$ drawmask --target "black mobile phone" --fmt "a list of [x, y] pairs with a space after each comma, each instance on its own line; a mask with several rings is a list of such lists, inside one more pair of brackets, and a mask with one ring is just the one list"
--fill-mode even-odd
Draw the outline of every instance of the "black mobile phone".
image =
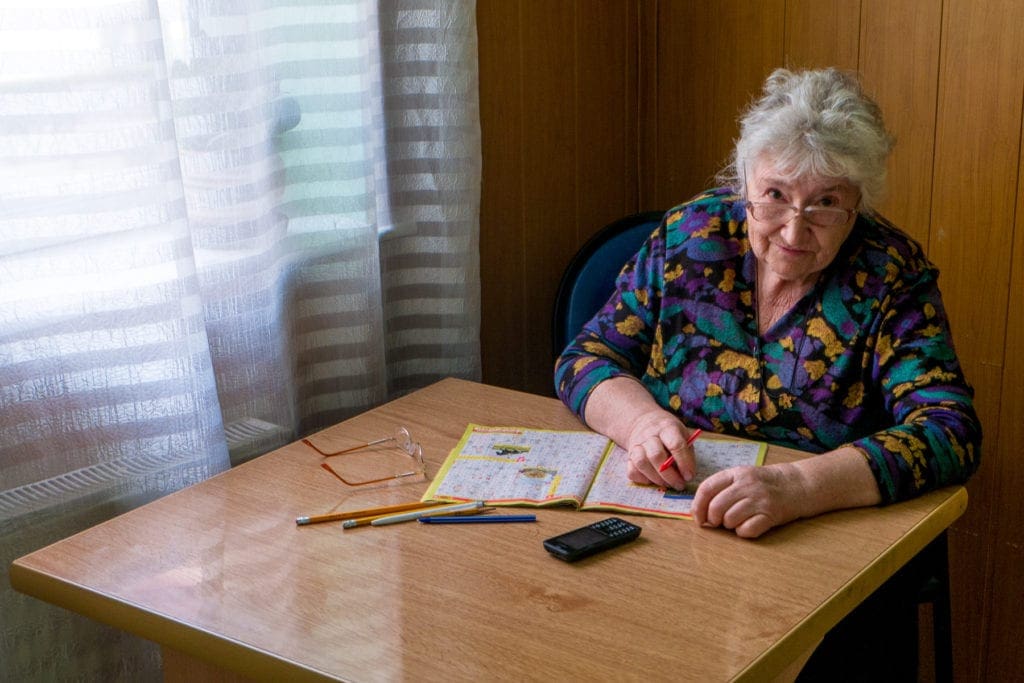
[[616, 517], [611, 517], [542, 541], [545, 549], [554, 556], [568, 562], [572, 562], [604, 550], [635, 540], [641, 534], [641, 527]]

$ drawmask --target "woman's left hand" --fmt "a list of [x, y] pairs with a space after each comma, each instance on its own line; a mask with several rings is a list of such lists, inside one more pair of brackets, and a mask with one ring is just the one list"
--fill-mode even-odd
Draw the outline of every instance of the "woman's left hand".
[[714, 473], [702, 482], [694, 497], [692, 513], [696, 521], [703, 526], [732, 528], [740, 537], [756, 538], [772, 528], [802, 517], [809, 517], [831, 510], [879, 504], [881, 500], [880, 492], [863, 453], [850, 445], [834, 451], [789, 462], [757, 467], [734, 467]]
[[732, 528], [741, 537], [756, 538], [774, 527], [787, 523], [807, 514], [801, 507], [801, 501], [807, 500], [806, 484], [799, 468], [787, 463], [760, 467], [734, 467], [714, 473], [700, 484], [694, 498], [692, 511], [695, 521], [703, 526]]

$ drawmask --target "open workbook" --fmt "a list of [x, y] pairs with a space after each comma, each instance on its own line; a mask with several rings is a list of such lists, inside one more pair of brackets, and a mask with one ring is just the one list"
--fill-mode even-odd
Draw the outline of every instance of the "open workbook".
[[449, 501], [483, 500], [492, 505], [515, 505], [532, 506], [571, 505], [583, 510], [607, 510], [666, 517], [689, 517], [694, 491], [699, 483], [713, 472], [737, 465], [762, 465], [767, 446], [762, 443], [724, 439], [711, 436], [699, 438], [694, 444], [698, 471], [685, 492], [630, 482], [627, 476], [628, 454], [608, 438], [590, 431], [559, 431], [509, 427], [492, 427], [470, 424], [424, 495], [422, 500]]

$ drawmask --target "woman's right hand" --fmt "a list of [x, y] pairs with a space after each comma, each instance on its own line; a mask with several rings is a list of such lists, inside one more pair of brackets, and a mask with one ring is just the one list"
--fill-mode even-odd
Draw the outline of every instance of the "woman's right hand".
[[[680, 490], [695, 476], [696, 468], [693, 448], [686, 443], [690, 432], [677, 417], [659, 407], [640, 414], [632, 421], [624, 447], [627, 451], [629, 459], [628, 475], [630, 480], [642, 484], [650, 483]], [[675, 464], [659, 472], [659, 467], [671, 456]]]
[[[693, 448], [685, 443], [690, 432], [676, 415], [662, 408], [639, 380], [626, 376], [617, 376], [601, 382], [593, 391], [586, 405], [586, 422], [591, 429], [609, 437], [627, 451], [629, 458], [628, 476], [631, 481], [682, 490], [696, 472]], [[662, 472], [658, 469], [671, 455], [676, 463]]]

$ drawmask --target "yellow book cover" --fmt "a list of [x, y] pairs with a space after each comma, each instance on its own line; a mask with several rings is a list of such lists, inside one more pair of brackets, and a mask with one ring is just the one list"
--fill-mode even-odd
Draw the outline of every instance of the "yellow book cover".
[[705, 435], [694, 443], [698, 469], [695, 477], [683, 491], [630, 482], [626, 474], [628, 463], [626, 452], [606, 437], [591, 431], [562, 431], [533, 429], [522, 427], [498, 427], [469, 424], [455, 449], [451, 451], [423, 497], [424, 501], [464, 501], [483, 500], [489, 505], [549, 506], [568, 505], [584, 510], [607, 510], [664, 517], [689, 518], [695, 487], [713, 472], [737, 465], [762, 465], [767, 449], [767, 444]]

